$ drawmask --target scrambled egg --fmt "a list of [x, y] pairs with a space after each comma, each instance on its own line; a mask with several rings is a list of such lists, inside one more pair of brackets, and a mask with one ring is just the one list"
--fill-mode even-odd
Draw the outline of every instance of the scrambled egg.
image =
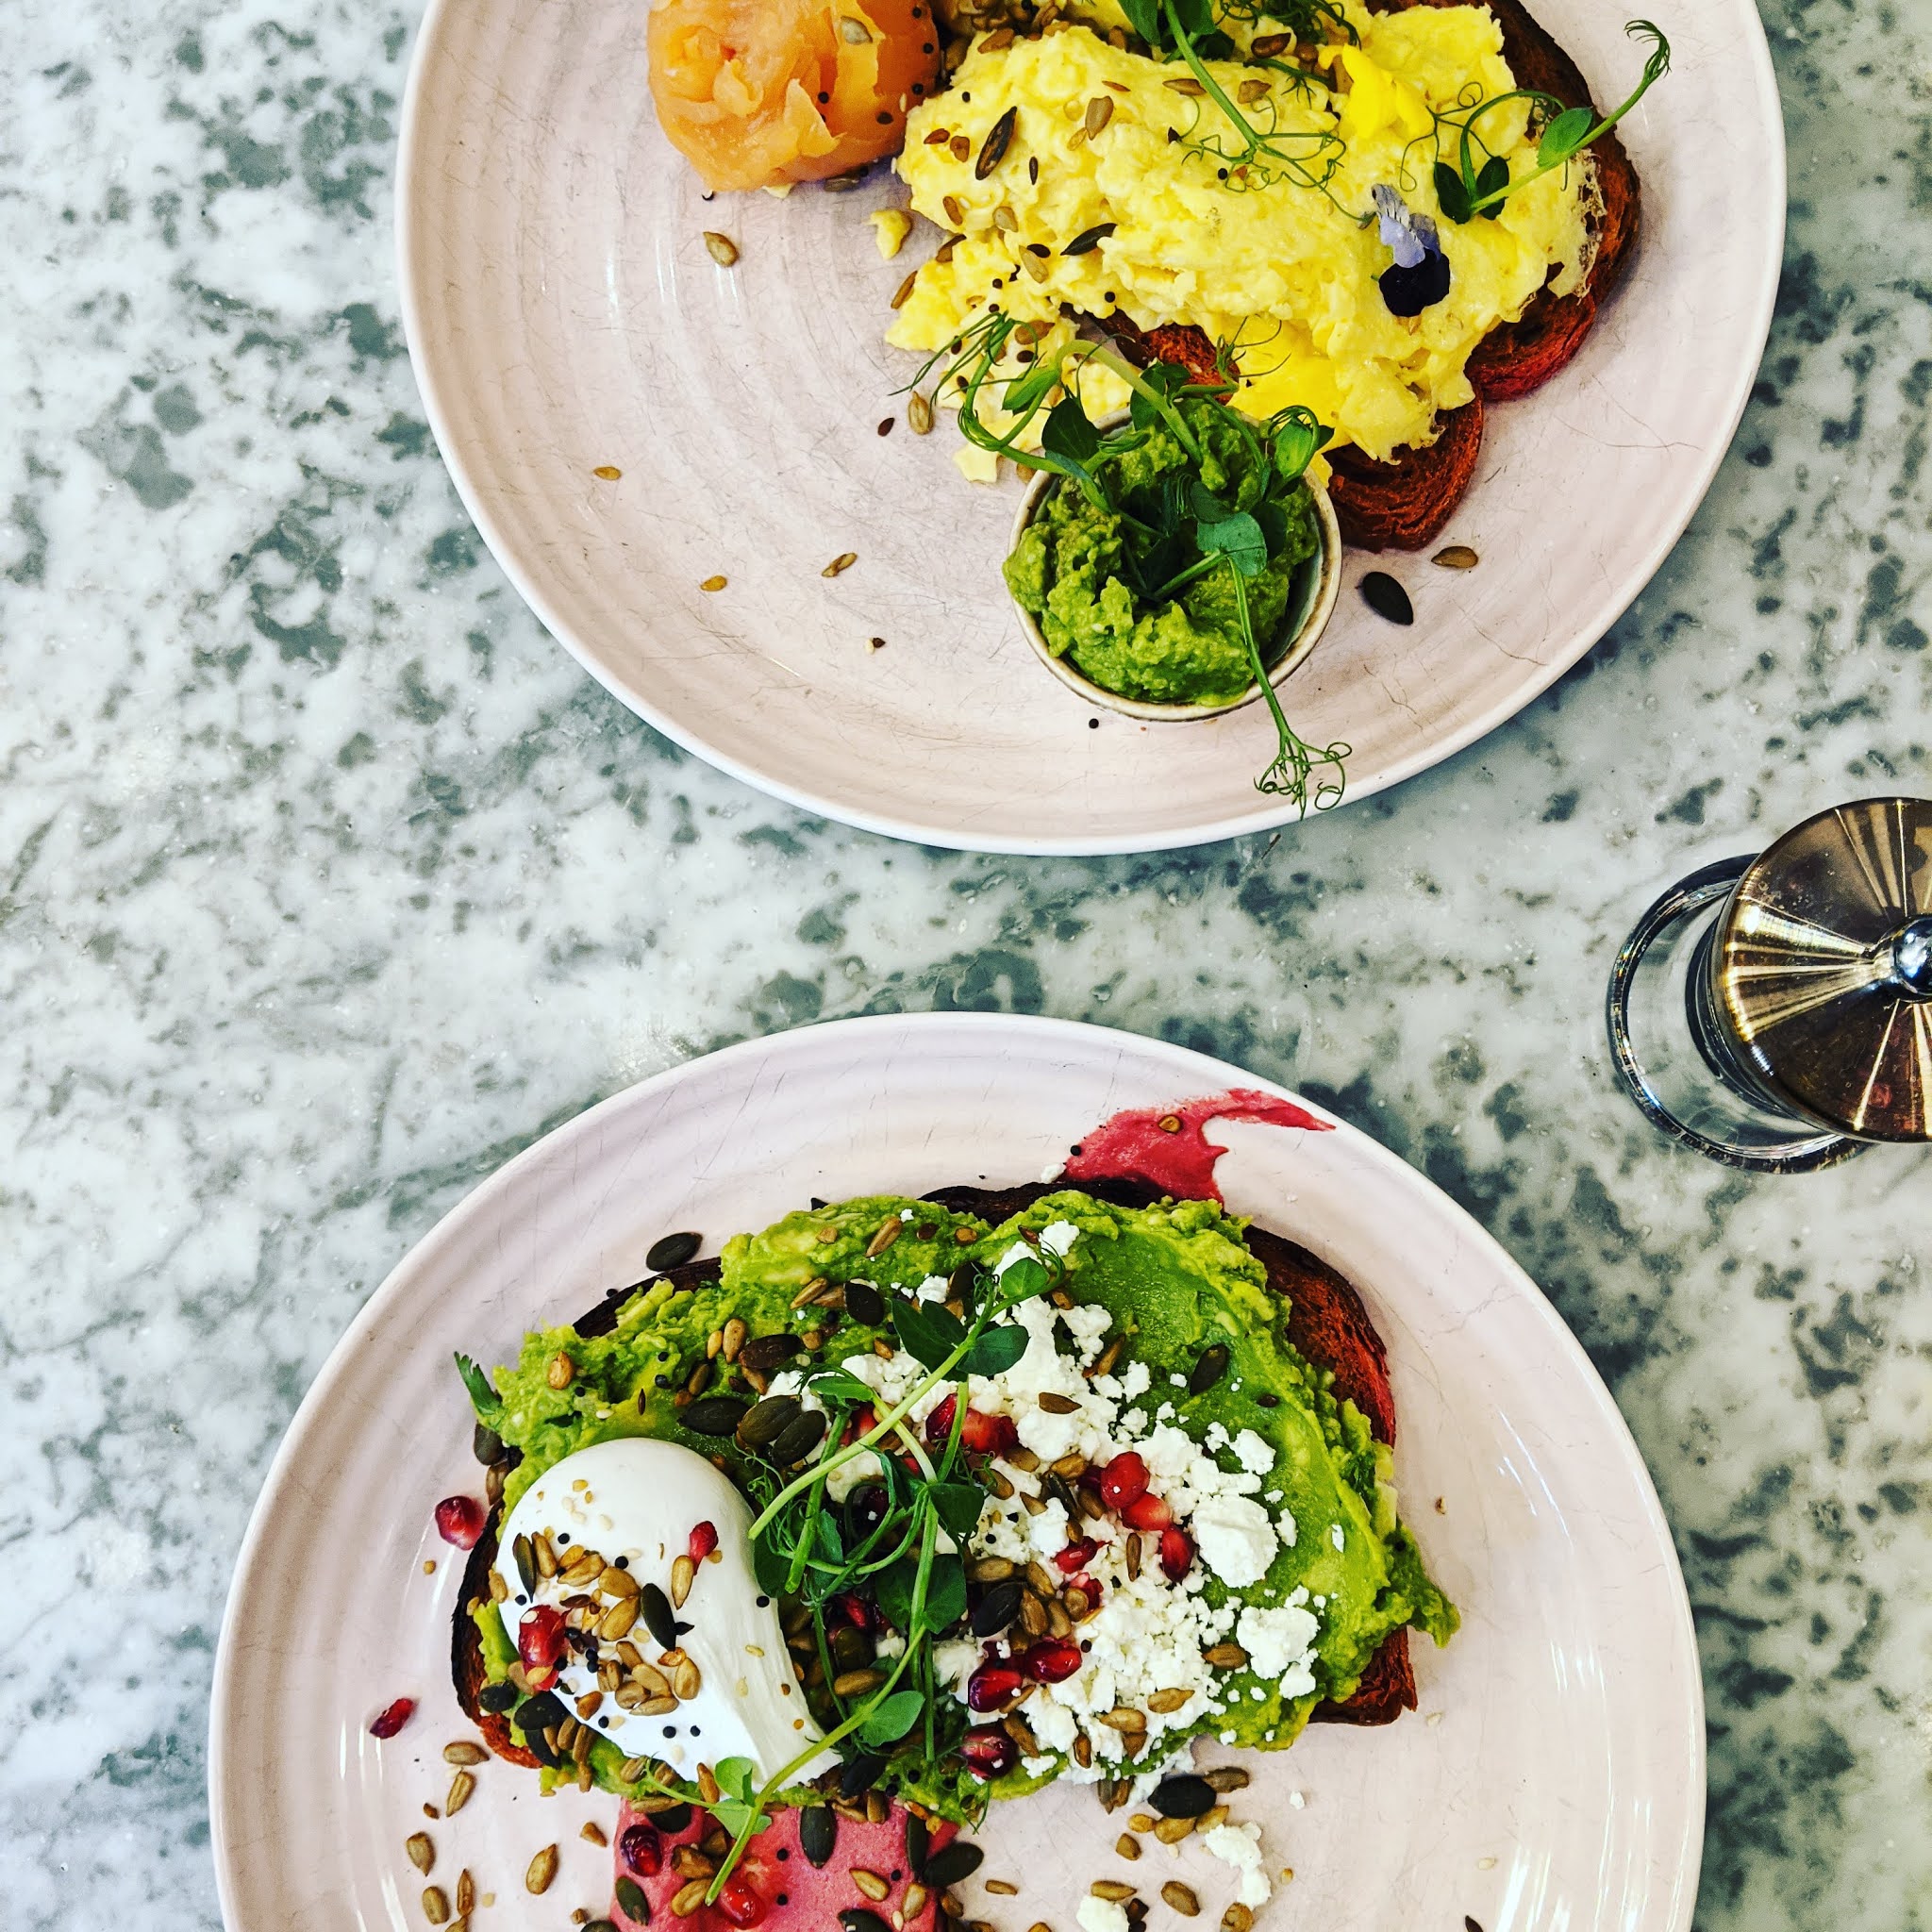
[[[1234, 349], [1243, 378], [1238, 403], [1259, 416], [1297, 402], [1375, 459], [1431, 440], [1436, 415], [1471, 400], [1465, 360], [1492, 325], [1514, 319], [1548, 279], [1560, 293], [1578, 286], [1588, 264], [1589, 163], [1554, 172], [1506, 199], [1499, 217], [1458, 225], [1440, 217], [1432, 181], [1434, 116], [1513, 89], [1496, 22], [1484, 7], [1420, 7], [1382, 16], [1342, 0], [1361, 44], [1322, 47], [1328, 90], [1235, 60], [1208, 63], [1209, 72], [1257, 125], [1293, 133], [1317, 175], [1335, 158], [1325, 192], [1273, 164], [1226, 181], [1190, 139], [1236, 149], [1236, 132], [1179, 61], [1159, 62], [1115, 46], [1083, 25], [989, 47], [982, 37], [958, 70], [951, 89], [912, 112], [899, 169], [919, 212], [960, 239], [920, 271], [887, 336], [897, 347], [939, 351], [990, 305], [1066, 331], [1060, 309], [1124, 316], [1141, 327], [1191, 323]], [[1376, 279], [1392, 259], [1368, 215], [1375, 184], [1394, 185], [1414, 212], [1435, 217], [1452, 277], [1447, 298], [1407, 320], [1388, 311]], [[1513, 102], [1483, 117], [1478, 129], [1520, 178], [1536, 165], [1526, 103]], [[989, 132], [1009, 106], [1019, 110], [1008, 152], [983, 181], [974, 170]], [[1098, 244], [1069, 256], [1067, 244], [1109, 223]], [[981, 452], [966, 452], [968, 474], [991, 474]], [[1085, 396], [1090, 410], [1120, 400], [1109, 393]], [[1454, 135], [1444, 136], [1442, 158], [1454, 163]]]

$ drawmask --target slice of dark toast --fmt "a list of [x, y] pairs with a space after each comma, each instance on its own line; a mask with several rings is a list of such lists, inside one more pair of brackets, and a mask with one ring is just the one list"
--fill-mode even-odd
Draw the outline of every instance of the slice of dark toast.
[[[1396, 1421], [1383, 1346], [1357, 1292], [1342, 1276], [1304, 1248], [1266, 1230], [1249, 1227], [1246, 1242], [1267, 1270], [1270, 1286], [1289, 1300], [1288, 1341], [1306, 1359], [1333, 1373], [1335, 1392], [1361, 1409], [1377, 1440], [1393, 1445]], [[534, 1769], [541, 1759], [512, 1740], [508, 1717], [484, 1710], [478, 1699], [486, 1679], [481, 1641], [468, 1606], [487, 1594], [497, 1545], [498, 1510], [491, 1511], [483, 1536], [470, 1554], [452, 1626], [452, 1676], [461, 1705], [495, 1755]], [[1406, 1627], [1386, 1638], [1355, 1692], [1345, 1701], [1324, 1700], [1310, 1721], [1381, 1725], [1417, 1704]], [[1059, 1187], [1052, 1182], [1003, 1190], [960, 1187], [935, 1191], [925, 1197], [951, 1210], [997, 1225]], [[1144, 1207], [1163, 1198], [1158, 1191], [1127, 1179], [1080, 1182], [1078, 1191], [1121, 1207]], [[613, 1290], [572, 1325], [584, 1337], [608, 1334], [639, 1283]], [[689, 1289], [718, 1278], [717, 1260], [696, 1260], [659, 1277]]]

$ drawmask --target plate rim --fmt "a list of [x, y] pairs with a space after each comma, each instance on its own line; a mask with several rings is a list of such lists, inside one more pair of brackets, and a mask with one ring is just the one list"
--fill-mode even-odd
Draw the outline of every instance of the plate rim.
[[[707, 742], [703, 732], [667, 717], [607, 666], [563, 619], [491, 509], [479, 475], [472, 472], [452, 432], [426, 318], [427, 258], [417, 244], [419, 184], [430, 167], [423, 103], [427, 71], [459, 0], [429, 0], [417, 30], [402, 100], [394, 195], [394, 255], [401, 317], [409, 363], [439, 452], [458, 497], [499, 568], [545, 630], [612, 698], [681, 748], [756, 791], [807, 812], [883, 836], [942, 849], [1012, 856], [1097, 857], [1183, 849], [1295, 825], [1301, 819], [1286, 803], [1263, 804], [1202, 824], [1130, 835], [976, 835], [971, 827], [870, 810], [763, 772]], [[1659, 534], [1629, 573], [1630, 591], [1603, 596], [1578, 626], [1574, 641], [1494, 705], [1345, 792], [1343, 805], [1376, 795], [1455, 757], [1525, 709], [1591, 652], [1653, 579], [1702, 505], [1735, 437], [1765, 351], [1782, 269], [1788, 208], [1788, 142], [1768, 38], [1757, 8], [1746, 6], [1750, 28], [1736, 50], [1770, 140], [1761, 173], [1768, 186], [1757, 225], [1757, 276], [1746, 315], [1745, 342], [1751, 346], [1732, 373], [1724, 430], [1702, 453], [1680, 518]]]
[[209, 1707], [208, 1788], [210, 1849], [223, 1924], [233, 1932], [253, 1932], [240, 1919], [229, 1822], [241, 1800], [231, 1787], [227, 1740], [236, 1724], [234, 1683], [238, 1633], [272, 1527], [296, 1477], [306, 1442], [374, 1327], [382, 1323], [422, 1268], [459, 1236], [459, 1226], [520, 1185], [526, 1172], [553, 1158], [566, 1137], [595, 1133], [602, 1122], [648, 1097], [708, 1076], [715, 1068], [791, 1053], [829, 1034], [856, 1042], [858, 1052], [869, 1036], [958, 1033], [1016, 1037], [1046, 1055], [1057, 1041], [1104, 1054], [1109, 1041], [1174, 1066], [1178, 1088], [1208, 1092], [1245, 1085], [1303, 1107], [1363, 1159], [1399, 1182], [1434, 1197], [1473, 1249], [1516, 1291], [1548, 1343], [1580, 1375], [1595, 1409], [1595, 1433], [1631, 1470], [1645, 1525], [1669, 1557], [1674, 1632], [1691, 1694], [1685, 1713], [1685, 1834], [1674, 1916], [1657, 1932], [1689, 1932], [1701, 1875], [1707, 1804], [1706, 1700], [1694, 1621], [1674, 1538], [1641, 1448], [1603, 1378], [1558, 1311], [1515, 1257], [1454, 1198], [1376, 1139], [1285, 1086], [1208, 1055], [1145, 1035], [1039, 1014], [924, 1012], [863, 1016], [829, 1021], [741, 1041], [630, 1083], [537, 1138], [456, 1201], [400, 1257], [333, 1344], [291, 1419], [261, 1483], [238, 1551], [216, 1642]]

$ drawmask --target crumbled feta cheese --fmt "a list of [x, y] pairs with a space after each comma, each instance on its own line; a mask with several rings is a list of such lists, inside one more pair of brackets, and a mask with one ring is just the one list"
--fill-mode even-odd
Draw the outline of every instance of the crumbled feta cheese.
[[1217, 1453], [1230, 1444], [1231, 1439], [1224, 1424], [1217, 1419], [1209, 1424], [1203, 1439], [1205, 1447], [1211, 1453]]
[[1230, 1866], [1240, 1874], [1239, 1901], [1252, 1909], [1265, 1904], [1272, 1894], [1272, 1885], [1268, 1877], [1260, 1851], [1258, 1824], [1252, 1822], [1241, 1824], [1222, 1824], [1202, 1836], [1206, 1851]]
[[[1257, 1475], [1265, 1474], [1274, 1466], [1275, 1455], [1270, 1444], [1254, 1430], [1244, 1427], [1234, 1439], [1233, 1446], [1237, 1458], [1243, 1470]], [[1275, 1491], [1268, 1500], [1280, 1500], [1280, 1491]]]
[[933, 1643], [932, 1654], [935, 1680], [941, 1685], [949, 1685], [963, 1697], [966, 1682], [981, 1659], [977, 1643], [970, 1641], [943, 1641]]
[[1129, 1932], [1129, 1922], [1124, 1905], [1090, 1894], [1080, 1900], [1075, 1916], [1082, 1932]]
[[1188, 1376], [1176, 1372], [1171, 1373], [1168, 1379], [1171, 1386], [1181, 1388], [1187, 1388]]
[[827, 1499], [835, 1504], [842, 1504], [857, 1487], [884, 1478], [884, 1467], [877, 1456], [870, 1451], [864, 1451], [834, 1468], [825, 1478], [824, 1490]]
[[1329, 1533], [1332, 1545], [1336, 1551], [1341, 1552], [1345, 1548], [1345, 1539], [1342, 1527], [1338, 1524], [1332, 1525]]
[[1236, 1625], [1236, 1640], [1248, 1654], [1252, 1670], [1262, 1678], [1278, 1682], [1283, 1697], [1290, 1700], [1310, 1693], [1315, 1688], [1312, 1666], [1318, 1621], [1307, 1607], [1307, 1591], [1298, 1586], [1285, 1605], [1275, 1607], [1250, 1606], [1243, 1607]]
[[1075, 1224], [1061, 1218], [1051, 1223], [1040, 1232], [1040, 1245], [1058, 1257], [1064, 1257], [1071, 1249], [1079, 1235], [1079, 1230]]
[[1244, 1496], [1224, 1494], [1212, 1497], [1197, 1506], [1189, 1524], [1201, 1557], [1223, 1582], [1237, 1589], [1260, 1581], [1280, 1546], [1275, 1528], [1260, 1507]]

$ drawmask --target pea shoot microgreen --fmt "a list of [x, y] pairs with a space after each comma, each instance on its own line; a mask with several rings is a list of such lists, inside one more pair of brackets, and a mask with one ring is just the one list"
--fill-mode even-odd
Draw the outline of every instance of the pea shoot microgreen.
[[[978, 319], [920, 370], [914, 385], [938, 374], [938, 388], [958, 393], [961, 434], [978, 448], [1056, 475], [1127, 532], [1121, 558], [1127, 587], [1143, 609], [1158, 609], [1211, 571], [1227, 572], [1242, 641], [1277, 733], [1277, 753], [1254, 784], [1261, 792], [1290, 798], [1302, 811], [1327, 809], [1342, 798], [1347, 743], [1312, 747], [1294, 732], [1274, 691], [1250, 607], [1248, 588], [1284, 549], [1290, 534], [1284, 500], [1333, 433], [1302, 406], [1292, 405], [1260, 422], [1231, 407], [1213, 419], [1232, 431], [1245, 452], [1247, 476], [1238, 504], [1207, 489], [1198, 474], [1206, 456], [1192, 409], [1224, 400], [1239, 380], [1224, 351], [1223, 380], [1196, 382], [1185, 368], [1161, 361], [1138, 369], [1111, 344], [1075, 336], [1042, 349], [1052, 325], [1023, 323], [996, 308]], [[1158, 427], [1173, 435], [1196, 472], [1184, 488], [1167, 488], [1153, 503], [1125, 501], [1102, 456], [1134, 447]], [[1093, 365], [1113, 372], [1129, 390], [1128, 423], [1102, 435], [1080, 402], [1080, 375]], [[981, 405], [996, 402], [1008, 425], [995, 430], [981, 417]], [[1008, 353], [1023, 347], [1035, 359], [1013, 375]], [[1039, 422], [1039, 448], [1026, 447], [1028, 430]]]
[[[1534, 89], [1518, 89], [1474, 103], [1461, 117], [1437, 116], [1438, 156], [1443, 131], [1456, 134], [1455, 166], [1438, 158], [1432, 173], [1439, 204], [1444, 218], [1462, 225], [1479, 217], [1495, 220], [1505, 199], [1542, 176], [1562, 168], [1620, 122], [1670, 69], [1671, 50], [1667, 38], [1654, 23], [1640, 19], [1625, 23], [1626, 36], [1651, 43], [1640, 80], [1630, 95], [1609, 114], [1598, 118], [1589, 107], [1568, 107], [1552, 95]], [[1521, 99], [1546, 117], [1540, 136], [1536, 166], [1513, 180], [1507, 159], [1492, 151], [1477, 129], [1477, 122], [1505, 105]]]
[[[754, 1458], [741, 1479], [758, 1510], [749, 1533], [759, 1589], [807, 1608], [836, 1723], [758, 1786], [750, 1760], [731, 1760], [732, 1779], [714, 1768], [723, 1797], [710, 1807], [733, 1839], [708, 1890], [714, 1901], [756, 1833], [765, 1826], [771, 1803], [813, 1758], [851, 1739], [868, 1751], [884, 1750], [920, 1730], [923, 1755], [934, 1760], [958, 1741], [962, 1707], [936, 1680], [933, 1641], [967, 1615], [966, 1576], [960, 1551], [977, 1524], [988, 1494], [961, 1448], [969, 1376], [995, 1377], [1017, 1363], [1028, 1344], [1027, 1331], [1003, 1318], [1055, 1285], [1058, 1258], [1045, 1251], [991, 1271], [969, 1264], [949, 1284], [969, 1314], [898, 1293], [889, 1298], [890, 1321], [899, 1345], [924, 1372], [907, 1393], [860, 1429], [857, 1425], [878, 1403], [875, 1391], [841, 1367], [822, 1368], [804, 1384], [829, 1417], [826, 1447], [806, 1470], [791, 1477]], [[876, 1687], [856, 1697], [839, 1697], [829, 1618], [842, 1598], [870, 1600], [905, 1642]], [[957, 1385], [949, 1429], [937, 1444], [908, 1422], [925, 1395], [948, 1381]], [[867, 1455], [877, 1464], [840, 1503], [829, 1498], [827, 1481], [841, 1468]]]

